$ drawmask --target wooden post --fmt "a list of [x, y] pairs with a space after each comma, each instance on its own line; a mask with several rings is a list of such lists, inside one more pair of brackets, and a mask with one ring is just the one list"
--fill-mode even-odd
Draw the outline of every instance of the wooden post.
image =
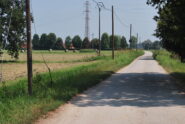
[[131, 44], [132, 32], [132, 24], [130, 24], [130, 47], [131, 49]]
[[136, 46], [136, 50], [138, 50], [138, 46], [139, 36], [137, 32], [137, 41]]
[[99, 57], [101, 54], [101, 8], [99, 6]]
[[27, 62], [28, 78], [28, 92], [31, 97], [32, 93], [32, 75], [33, 77], [32, 70], [32, 48], [31, 33], [31, 22], [30, 7], [30, 0], [26, 0], [26, 18], [27, 34]]
[[112, 59], [114, 60], [115, 57], [114, 52], [114, 7], [112, 5]]

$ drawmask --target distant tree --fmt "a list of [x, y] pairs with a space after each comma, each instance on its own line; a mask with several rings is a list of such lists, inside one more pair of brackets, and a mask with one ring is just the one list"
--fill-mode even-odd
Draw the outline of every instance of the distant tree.
[[152, 45], [153, 49], [154, 49], [158, 50], [162, 48], [161, 42], [159, 41], [154, 41]]
[[63, 41], [62, 38], [58, 37], [55, 44], [54, 49], [59, 50], [60, 50], [64, 49], [63, 45]]
[[145, 40], [142, 44], [144, 49], [147, 50], [152, 49], [152, 44], [153, 44], [151, 40], [147, 39], [149, 40]]
[[129, 41], [130, 43], [130, 48], [133, 49], [137, 47], [137, 38], [134, 36], [133, 35]]
[[82, 41], [79, 35], [75, 36], [74, 37], [72, 40], [73, 45], [76, 49], [80, 49], [82, 46]]
[[[113, 44], [112, 38], [113, 36], [111, 34], [109, 40], [110, 38], [110, 48], [112, 49], [113, 48], [112, 44]], [[115, 39], [115, 35], [114, 38]], [[114, 41], [115, 41], [116, 40], [114, 40]], [[114, 45], [115, 47], [115, 44]]]
[[101, 39], [101, 47], [102, 49], [106, 49], [110, 48], [110, 42], [109, 35], [107, 33], [103, 33]]
[[38, 50], [40, 47], [40, 39], [38, 34], [34, 34], [32, 42], [33, 46], [34, 51], [35, 50]]
[[69, 49], [71, 45], [72, 41], [71, 37], [69, 36], [67, 36], [65, 40], [65, 45], [67, 49]]
[[[121, 47], [121, 37], [117, 35], [115, 35], [114, 38], [114, 45], [115, 49], [120, 49]], [[112, 34], [110, 37], [110, 48], [112, 48]]]
[[118, 36], [118, 34], [115, 38], [116, 43], [115, 41], [116, 45], [114, 46], [117, 48], [115, 49], [120, 49], [121, 47], [121, 36]]
[[45, 33], [41, 35], [39, 48], [42, 50], [46, 50], [47, 40], [48, 40], [47, 37], [48, 39], [47, 34], [46, 35]]
[[85, 38], [84, 39], [82, 43], [82, 48], [86, 49], [90, 48], [90, 42], [88, 38], [87, 37]]
[[123, 36], [122, 35], [121, 42], [121, 48], [126, 49], [124, 48], [128, 48], [128, 44], [125, 37]]
[[48, 33], [47, 39], [47, 43], [45, 47], [47, 49], [53, 49], [54, 46], [56, 42], [57, 38], [55, 34], [54, 33], [50, 33], [49, 35]]
[[92, 38], [91, 45], [93, 49], [98, 49], [99, 47], [99, 39], [95, 38], [93, 40]]

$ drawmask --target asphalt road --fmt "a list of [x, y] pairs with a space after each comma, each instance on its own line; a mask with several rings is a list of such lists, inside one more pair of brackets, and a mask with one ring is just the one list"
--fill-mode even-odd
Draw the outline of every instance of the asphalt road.
[[183, 93], [179, 93], [174, 85], [174, 81], [156, 61], [152, 57], [152, 53], [146, 52], [144, 56], [142, 56], [136, 60], [131, 64], [125, 68], [121, 70], [97, 86], [76, 97], [67, 104], [61, 107], [54, 112], [49, 114], [48, 118], [44, 119], [40, 119], [36, 124], [185, 124], [185, 97]]

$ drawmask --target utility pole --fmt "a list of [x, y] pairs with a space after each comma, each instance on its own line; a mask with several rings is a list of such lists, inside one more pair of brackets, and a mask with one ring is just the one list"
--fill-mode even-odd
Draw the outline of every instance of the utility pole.
[[99, 7], [99, 57], [101, 54], [101, 7]]
[[112, 59], [114, 60], [115, 57], [114, 52], [114, 6], [112, 6]]
[[31, 97], [32, 93], [32, 75], [33, 77], [32, 70], [32, 50], [31, 35], [31, 23], [30, 8], [30, 0], [26, 0], [26, 18], [27, 34], [27, 62], [28, 78], [28, 92]]
[[142, 47], [141, 41], [141, 37], [139, 37], [139, 39], [140, 49], [142, 49], [142, 48], [141, 45]]
[[105, 8], [105, 7], [103, 3], [104, 2], [97, 2], [96, 0], [92, 0], [95, 4], [96, 2], [96, 4], [98, 8], [99, 14], [99, 57], [101, 54], [101, 9], [104, 8]]
[[130, 47], [131, 49], [131, 44], [132, 40], [131, 42], [132, 34], [132, 24], [130, 24]]
[[86, 7], [85, 12], [86, 13], [85, 18], [85, 37], [87, 37], [90, 41], [90, 31], [89, 26], [90, 28], [89, 23], [89, 19], [90, 21], [89, 15], [89, 11], [90, 13], [89, 8], [89, 4], [90, 6], [89, 1], [86, 1], [85, 4]]
[[94, 45], [92, 41], [94, 38], [94, 33], [92, 33], [92, 37], [90, 38], [92, 38], [91, 42], [92, 46], [92, 49], [94, 49]]
[[137, 32], [137, 41], [136, 46], [136, 50], [138, 50], [138, 46], [139, 36]]

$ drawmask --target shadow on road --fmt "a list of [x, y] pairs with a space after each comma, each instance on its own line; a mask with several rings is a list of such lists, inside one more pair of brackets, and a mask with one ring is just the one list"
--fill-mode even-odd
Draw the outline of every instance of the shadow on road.
[[[173, 79], [171, 79], [169, 75], [156, 73], [128, 73], [126, 74], [116, 74], [95, 88], [88, 90], [85, 94], [75, 98], [72, 100], [72, 104], [73, 104], [80, 107], [101, 106], [109, 106], [116, 107], [125, 106], [146, 107], [153, 107], [168, 106], [185, 105], [185, 96], [177, 92], [177, 90], [173, 84]], [[113, 81], [115, 83], [110, 83]]]

